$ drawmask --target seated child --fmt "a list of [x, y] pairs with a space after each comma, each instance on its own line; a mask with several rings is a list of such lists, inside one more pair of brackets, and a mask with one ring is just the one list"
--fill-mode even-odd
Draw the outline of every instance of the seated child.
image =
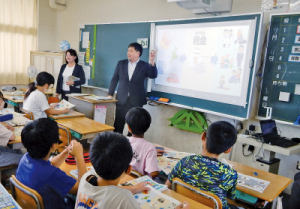
[[[144, 190], [150, 190], [146, 186], [145, 188], [146, 182], [142, 182], [136, 185], [124, 187], [122, 188], [117, 186], [121, 178], [130, 173], [131, 169], [130, 163], [133, 154], [131, 146], [127, 138], [119, 133], [111, 132], [103, 132], [95, 137], [90, 148], [90, 159], [95, 170], [99, 177], [95, 177], [90, 171], [83, 176], [79, 186], [75, 208], [75, 209], [92, 208], [128, 209], [141, 208], [134, 198], [133, 194]], [[187, 202], [186, 204], [185, 209], [190, 208]], [[182, 204], [176, 208], [183, 208]]]
[[[42, 118], [27, 124], [23, 129], [21, 134], [22, 142], [28, 152], [22, 158], [18, 167], [16, 177], [21, 183], [37, 191], [42, 196], [45, 209], [59, 209], [74, 208], [74, 202], [66, 202], [65, 198], [69, 192], [71, 194], [76, 194], [81, 177], [86, 172], [86, 168], [83, 156], [83, 149], [81, 144], [73, 139], [67, 148], [58, 155], [50, 160], [49, 159], [50, 153], [56, 150], [59, 140], [59, 136], [57, 123], [54, 121], [46, 118]], [[59, 169], [59, 167], [70, 154], [75, 157], [78, 170], [78, 179], [76, 180]]]
[[[6, 147], [9, 141], [13, 141], [15, 140], [15, 136], [13, 132], [11, 132], [15, 129], [12, 126], [5, 123], [0, 123], [0, 165], [1, 167], [13, 165], [17, 165], [22, 157], [21, 151], [19, 150], [13, 150], [7, 147]], [[4, 172], [3, 171], [1, 178], [5, 179], [5, 176], [10, 176], [12, 171], [15, 172], [15, 170], [8, 170]]]
[[198, 188], [212, 193], [218, 196], [222, 202], [223, 209], [232, 208], [237, 208], [234, 206], [230, 207], [227, 202], [227, 198], [234, 199], [236, 196], [237, 172], [218, 160], [219, 155], [222, 153], [229, 153], [237, 138], [237, 133], [234, 127], [230, 123], [223, 121], [219, 121], [211, 124], [206, 132], [203, 132], [201, 137], [202, 141], [202, 151], [201, 155], [195, 155], [186, 157], [180, 160], [170, 173], [166, 184], [170, 189], [172, 186], [172, 182], [175, 177], [179, 178], [186, 183]]
[[292, 186], [291, 192], [291, 196], [288, 202], [286, 207], [283, 208], [292, 209], [300, 209], [300, 197], [299, 199], [300, 193], [300, 173], [296, 173], [294, 177], [294, 182]]
[[7, 108], [7, 104], [4, 100], [4, 97], [1, 91], [0, 92], [0, 110], [3, 110], [3, 108]]
[[56, 110], [54, 109], [57, 104], [56, 104], [49, 106], [46, 96], [44, 93], [45, 92], [53, 85], [55, 81], [53, 76], [50, 74], [46, 72], [41, 72], [36, 76], [36, 81], [29, 84], [29, 87], [24, 97], [23, 109], [32, 112], [34, 116], [34, 120], [36, 120], [40, 118], [47, 118], [47, 115], [57, 114], [61, 114], [69, 112], [69, 109], [60, 110]]
[[125, 117], [125, 120], [128, 125], [128, 131], [133, 134], [129, 137], [129, 141], [132, 147], [133, 153], [133, 157], [131, 163], [132, 169], [144, 175], [146, 174], [154, 177], [158, 176], [160, 170], [158, 166], [157, 157], [157, 152], [155, 146], [151, 143], [147, 141], [143, 138], [145, 133], [150, 126], [151, 121], [151, 117], [149, 113], [144, 108], [138, 107], [134, 107], [128, 111]]

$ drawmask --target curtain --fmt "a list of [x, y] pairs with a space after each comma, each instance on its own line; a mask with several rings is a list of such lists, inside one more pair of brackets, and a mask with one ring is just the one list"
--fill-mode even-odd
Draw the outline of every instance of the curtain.
[[30, 64], [30, 50], [37, 50], [37, 0], [0, 0], [0, 84], [28, 84], [29, 80], [27, 73], [27, 69]]

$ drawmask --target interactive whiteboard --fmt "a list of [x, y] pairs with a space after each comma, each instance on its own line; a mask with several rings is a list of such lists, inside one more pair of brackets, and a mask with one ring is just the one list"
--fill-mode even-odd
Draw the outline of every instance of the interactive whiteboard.
[[247, 95], [250, 74], [253, 63], [252, 59], [256, 25], [256, 19], [249, 19], [247, 20], [241, 20], [184, 24], [162, 25], [156, 25], [155, 30], [155, 48], [157, 51], [157, 61], [158, 76], [155, 80], [151, 90], [213, 101], [245, 107], [247, 103]]

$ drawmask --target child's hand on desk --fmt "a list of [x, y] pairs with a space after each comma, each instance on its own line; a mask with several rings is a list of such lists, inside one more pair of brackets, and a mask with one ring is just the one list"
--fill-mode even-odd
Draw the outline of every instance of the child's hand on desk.
[[162, 153], [166, 153], [167, 152], [161, 149], [156, 149], [157, 155], [158, 156], [162, 156], [164, 154]]
[[62, 109], [63, 113], [68, 113], [70, 110], [67, 108], [63, 110]]
[[16, 129], [11, 125], [8, 124], [4, 122], [0, 123], [8, 129], [8, 130], [13, 131]]
[[184, 201], [184, 202], [177, 206], [175, 209], [189, 209], [190, 207], [188, 202]]
[[139, 192], [145, 191], [146, 190], [150, 190], [150, 188], [146, 187], [147, 183], [148, 185], [152, 185], [148, 182], [142, 182], [140, 183], [139, 183], [133, 186], [130, 186], [130, 189], [133, 194], [135, 194]]
[[81, 144], [75, 140], [72, 140], [68, 148], [69, 152], [69, 154], [76, 158], [78, 157], [82, 157], [83, 155], [83, 148]]

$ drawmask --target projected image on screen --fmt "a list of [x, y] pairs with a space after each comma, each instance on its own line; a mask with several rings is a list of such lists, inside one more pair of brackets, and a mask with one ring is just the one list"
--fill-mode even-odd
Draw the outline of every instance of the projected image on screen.
[[187, 24], [162, 26], [156, 26], [155, 37], [155, 47], [157, 51], [157, 59], [158, 77], [154, 80], [153, 90], [214, 101], [242, 106], [245, 106], [246, 102], [249, 79], [249, 71], [250, 73], [249, 63], [252, 58], [255, 22], [254, 20], [247, 20], [243, 21], [232, 21], [208, 23]]

